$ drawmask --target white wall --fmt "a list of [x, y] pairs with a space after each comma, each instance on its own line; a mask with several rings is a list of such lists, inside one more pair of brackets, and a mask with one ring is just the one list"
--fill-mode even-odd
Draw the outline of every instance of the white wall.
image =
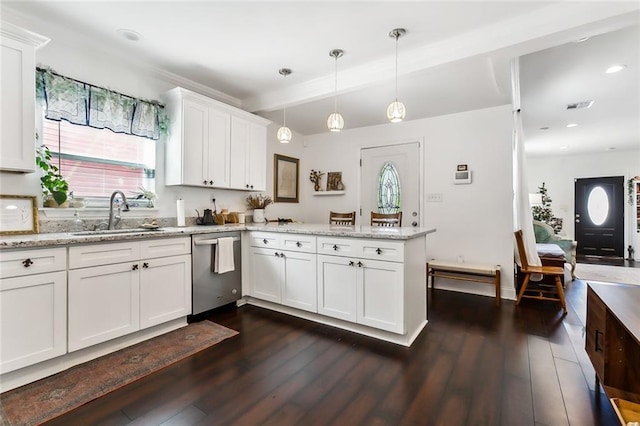
[[[305, 137], [306, 148], [301, 161], [302, 200], [305, 210], [305, 217], [308, 222], [327, 223], [329, 211], [357, 211], [360, 191], [359, 162], [361, 148], [417, 141], [423, 143], [424, 161], [424, 187], [422, 193], [443, 193], [442, 203], [425, 203], [423, 210], [423, 226], [438, 228], [437, 232], [427, 236], [427, 257], [455, 261], [461, 255], [466, 263], [490, 263], [503, 265], [503, 296], [514, 297], [512, 267], [513, 263], [511, 106], [498, 107], [426, 119], [314, 135]], [[307, 179], [311, 168], [323, 171], [342, 171], [347, 194], [341, 196], [313, 196], [312, 183]], [[457, 164], [467, 164], [473, 173], [473, 183], [469, 185], [454, 185], [452, 179]], [[491, 295], [493, 290], [490, 286], [456, 282], [450, 287], [475, 293]]]
[[625, 248], [630, 244], [638, 251], [640, 241], [636, 241], [636, 231], [634, 221], [634, 212], [631, 206], [626, 202], [627, 198], [626, 182], [630, 178], [640, 174], [640, 149], [627, 151], [608, 151], [596, 153], [571, 155], [567, 154], [554, 156], [540, 157], [532, 157], [527, 159], [529, 189], [531, 193], [537, 192], [543, 181], [552, 200], [551, 207], [555, 216], [563, 218], [563, 232], [568, 238], [575, 239], [574, 208], [574, 179], [579, 178], [605, 177], [612, 176], [625, 176]]

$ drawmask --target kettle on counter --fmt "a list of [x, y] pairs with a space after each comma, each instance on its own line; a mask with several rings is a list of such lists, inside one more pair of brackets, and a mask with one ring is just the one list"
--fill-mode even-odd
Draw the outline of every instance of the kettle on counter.
[[211, 209], [204, 209], [204, 212], [202, 217], [200, 217], [200, 212], [196, 209], [195, 208], [196, 214], [197, 212], [198, 217], [195, 222], [199, 225], [213, 225], [215, 224], [213, 216], [213, 213]]

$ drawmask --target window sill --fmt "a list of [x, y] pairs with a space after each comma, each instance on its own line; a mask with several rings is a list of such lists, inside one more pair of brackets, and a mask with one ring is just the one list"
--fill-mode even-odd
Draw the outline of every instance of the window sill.
[[[109, 209], [105, 207], [101, 208], [97, 207], [73, 208], [39, 208], [38, 211], [41, 218], [50, 219], [72, 219], [76, 210], [78, 211], [81, 218], [104, 218], [109, 216]], [[156, 216], [158, 212], [157, 208], [138, 207], [140, 208], [132, 208], [127, 212], [121, 212], [123, 219], [144, 218], [151, 216]]]

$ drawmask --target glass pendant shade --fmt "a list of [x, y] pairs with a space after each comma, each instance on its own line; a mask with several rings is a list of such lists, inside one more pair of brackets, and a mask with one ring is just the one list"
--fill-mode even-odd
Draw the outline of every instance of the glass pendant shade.
[[393, 123], [402, 122], [406, 115], [406, 108], [402, 102], [396, 100], [389, 105], [387, 109], [387, 118]]
[[277, 138], [280, 143], [288, 143], [290, 142], [292, 138], [292, 134], [291, 130], [287, 127], [283, 126], [278, 129], [277, 134]]
[[341, 131], [344, 127], [344, 120], [341, 114], [337, 112], [335, 112], [330, 114], [327, 120], [327, 126], [329, 130], [333, 132], [337, 132]]

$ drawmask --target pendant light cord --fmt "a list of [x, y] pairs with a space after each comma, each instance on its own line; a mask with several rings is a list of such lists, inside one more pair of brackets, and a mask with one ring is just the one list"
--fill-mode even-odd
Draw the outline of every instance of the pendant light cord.
[[338, 66], [337, 68], [338, 60], [338, 56], [336, 53], [335, 58], [335, 77], [334, 88], [334, 113], [337, 112], [337, 72]]
[[398, 41], [399, 35], [397, 32], [395, 35], [396, 44], [395, 53], [395, 81], [396, 103], [398, 99]]

